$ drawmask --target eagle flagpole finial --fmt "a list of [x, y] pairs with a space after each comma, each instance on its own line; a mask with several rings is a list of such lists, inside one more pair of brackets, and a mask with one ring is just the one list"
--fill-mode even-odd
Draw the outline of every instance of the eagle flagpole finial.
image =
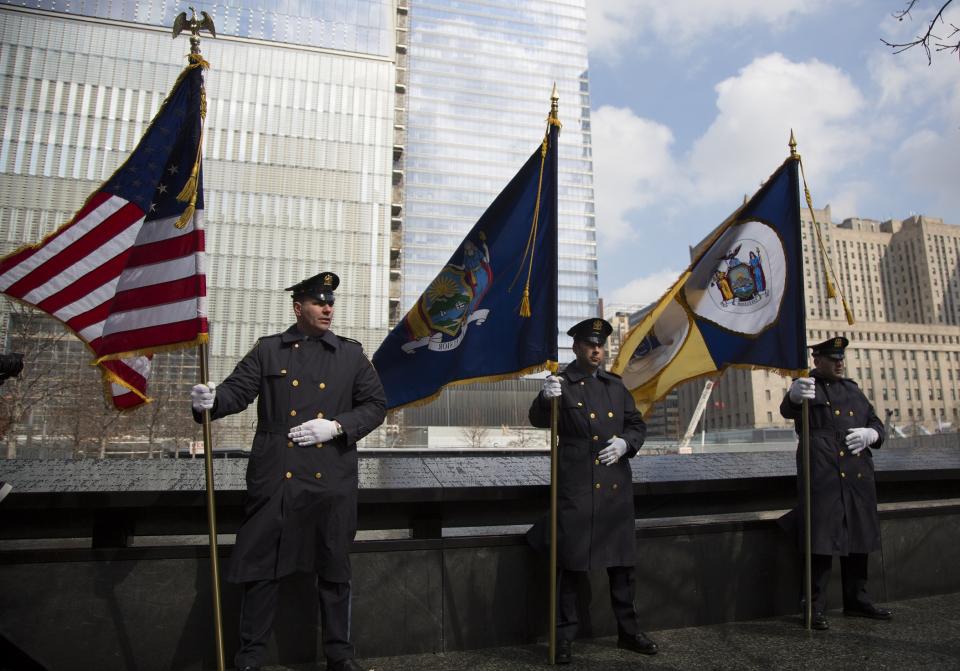
[[200, 54], [200, 41], [199, 34], [201, 30], [205, 30], [210, 33], [212, 37], [216, 38], [216, 33], [214, 23], [211, 16], [205, 11], [200, 12], [201, 17], [198, 18], [195, 8], [189, 7], [191, 11], [192, 15], [190, 19], [187, 18], [186, 12], [182, 12], [175, 18], [172, 30], [173, 38], [178, 37], [185, 29], [190, 31], [191, 54]]

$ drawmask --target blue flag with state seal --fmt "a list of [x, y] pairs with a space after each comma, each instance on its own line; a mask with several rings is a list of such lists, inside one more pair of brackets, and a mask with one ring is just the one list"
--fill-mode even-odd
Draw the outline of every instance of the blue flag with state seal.
[[557, 160], [559, 125], [554, 108], [550, 116], [545, 137], [527, 161], [479, 219], [444, 266], [374, 354], [373, 363], [385, 389], [388, 410], [431, 402], [448, 385], [507, 379], [541, 370], [557, 368]]
[[626, 336], [612, 370], [620, 375], [643, 413], [677, 385], [701, 377], [713, 377], [728, 367], [764, 368], [795, 376], [805, 371], [807, 361], [798, 172], [799, 156], [790, 156], [751, 198], [694, 250], [692, 263], [661, 299], [651, 306]]

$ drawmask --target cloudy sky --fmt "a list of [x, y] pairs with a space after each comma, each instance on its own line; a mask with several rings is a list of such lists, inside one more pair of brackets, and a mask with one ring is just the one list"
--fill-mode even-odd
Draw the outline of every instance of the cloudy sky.
[[[600, 293], [606, 303], [645, 303], [656, 299], [689, 263], [689, 248], [727, 216], [787, 157], [790, 128], [796, 133], [815, 207], [831, 206], [834, 223], [851, 216], [882, 220], [924, 213], [960, 225], [960, 62], [956, 55], [935, 55], [930, 67], [921, 48], [895, 56], [880, 41], [900, 42], [916, 36], [941, 1], [920, 0], [911, 20], [899, 22], [890, 15], [906, 3], [898, 0], [588, 0], [592, 113], [600, 267]], [[952, 7], [947, 19], [960, 26], [960, 7]]]

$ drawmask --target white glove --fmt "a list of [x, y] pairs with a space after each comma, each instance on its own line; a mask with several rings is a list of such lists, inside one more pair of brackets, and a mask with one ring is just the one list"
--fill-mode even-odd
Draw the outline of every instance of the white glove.
[[627, 444], [623, 438], [615, 437], [609, 440], [607, 446], [598, 453], [599, 460], [605, 465], [610, 466], [616, 463], [627, 451]]
[[562, 394], [562, 378], [553, 375], [549, 375], [544, 380], [542, 390], [544, 397], [548, 399], [559, 398]]
[[314, 419], [292, 428], [288, 434], [289, 439], [302, 446], [324, 443], [329, 441], [342, 433], [342, 429], [338, 423], [334, 421], [325, 419]]
[[868, 428], [858, 428], [848, 429], [847, 434], [845, 439], [846, 445], [851, 454], [856, 455], [879, 440], [879, 433], [874, 429]]
[[815, 397], [815, 380], [811, 377], [802, 377], [794, 380], [789, 389], [789, 398], [792, 403], [799, 404], [804, 400], [813, 400]]
[[192, 409], [199, 413], [213, 408], [216, 397], [215, 390], [215, 383], [209, 382], [206, 384], [197, 384], [193, 386], [190, 393], [191, 399]]

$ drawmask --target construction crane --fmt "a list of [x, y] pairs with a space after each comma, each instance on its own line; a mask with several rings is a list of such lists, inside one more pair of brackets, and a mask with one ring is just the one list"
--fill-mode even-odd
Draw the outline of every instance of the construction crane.
[[698, 403], [694, 411], [686, 431], [678, 446], [678, 452], [681, 454], [689, 454], [693, 452], [690, 444], [692, 437], [705, 409], [715, 383], [715, 379], [708, 379], [706, 382]]

